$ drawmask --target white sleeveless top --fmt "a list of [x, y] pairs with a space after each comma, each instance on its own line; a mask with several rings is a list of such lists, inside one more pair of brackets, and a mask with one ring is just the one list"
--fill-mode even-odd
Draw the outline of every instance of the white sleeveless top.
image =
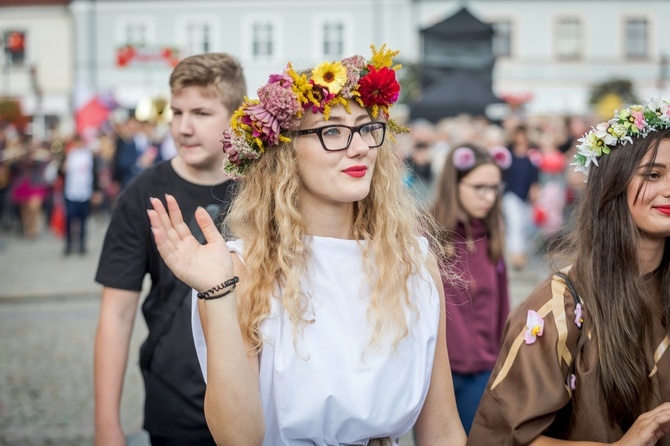
[[[259, 384], [266, 425], [264, 445], [366, 445], [369, 439], [383, 437], [397, 439], [412, 429], [423, 406], [429, 386], [434, 358], [440, 311], [440, 298], [431, 275], [425, 268], [408, 280], [411, 298], [418, 310], [418, 314], [407, 312], [410, 334], [398, 343], [395, 350], [386, 342], [379, 348], [369, 347], [370, 327], [366, 314], [371, 293], [363, 271], [361, 248], [357, 241], [311, 236], [312, 259], [302, 285], [310, 299], [314, 323], [307, 326], [294, 344], [293, 328], [279, 298], [272, 297], [271, 314], [260, 326], [265, 339], [260, 357]], [[192, 306], [193, 333], [199, 361], [206, 381], [206, 348], [194, 291]], [[244, 259], [242, 242], [228, 242], [229, 249]], [[427, 252], [427, 241], [421, 238], [422, 251]]]

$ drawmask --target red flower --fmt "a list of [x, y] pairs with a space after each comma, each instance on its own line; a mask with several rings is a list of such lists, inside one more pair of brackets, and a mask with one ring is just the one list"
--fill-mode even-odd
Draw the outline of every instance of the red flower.
[[397, 81], [395, 75], [395, 71], [386, 67], [376, 70], [373, 65], [368, 65], [369, 73], [360, 79], [358, 92], [360, 93], [361, 99], [366, 107], [375, 106], [389, 106], [395, 103], [399, 97], [400, 85]]

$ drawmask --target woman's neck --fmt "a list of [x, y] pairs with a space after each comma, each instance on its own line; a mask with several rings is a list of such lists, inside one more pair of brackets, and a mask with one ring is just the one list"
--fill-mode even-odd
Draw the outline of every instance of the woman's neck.
[[640, 271], [642, 275], [652, 272], [657, 269], [660, 264], [663, 257], [665, 246], [665, 239], [656, 239], [652, 240], [642, 238], [638, 247], [638, 253], [640, 264]]
[[344, 239], [352, 239], [353, 235], [353, 230], [352, 226], [353, 218], [353, 203], [343, 203], [332, 206], [322, 205], [317, 206], [309, 203], [302, 203], [301, 207], [306, 219], [309, 234], [316, 236], [337, 238]]

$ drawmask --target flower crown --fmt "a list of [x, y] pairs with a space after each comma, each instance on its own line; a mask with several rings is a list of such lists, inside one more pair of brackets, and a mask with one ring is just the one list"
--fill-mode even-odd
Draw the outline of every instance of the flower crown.
[[258, 99], [245, 101], [232, 115], [230, 128], [223, 132], [223, 150], [227, 155], [222, 169], [233, 179], [243, 177], [248, 167], [268, 149], [291, 140], [288, 135], [299, 128], [305, 110], [323, 113], [325, 120], [329, 119], [331, 108], [340, 104], [350, 113], [349, 101], [353, 101], [368, 110], [373, 119], [381, 115], [387, 122], [389, 130], [396, 133], [407, 131], [389, 118], [389, 109], [399, 98], [400, 86], [394, 74], [402, 65], [393, 65], [393, 59], [399, 52], [386, 49], [385, 43], [378, 50], [371, 44], [372, 56], [367, 62], [360, 54], [336, 62], [323, 62], [313, 69], [310, 76], [296, 72], [289, 62], [283, 73], [270, 75], [268, 83], [258, 89]]
[[648, 105], [633, 105], [627, 108], [615, 111], [613, 118], [608, 121], [600, 123], [577, 141], [581, 142], [577, 147], [577, 152], [571, 165], [576, 166], [575, 171], [587, 174], [591, 163], [598, 167], [598, 158], [604, 154], [609, 154], [612, 148], [620, 144], [632, 143], [634, 137], [645, 137], [654, 131], [670, 128], [670, 105], [667, 101], [659, 99], [649, 101]]
[[[454, 167], [461, 172], [471, 169], [476, 164], [476, 159], [474, 151], [468, 147], [460, 147], [454, 150], [453, 160]], [[502, 170], [506, 170], [511, 166], [512, 160], [512, 156], [509, 150], [503, 146], [496, 146], [489, 149], [488, 152], [495, 164]]]

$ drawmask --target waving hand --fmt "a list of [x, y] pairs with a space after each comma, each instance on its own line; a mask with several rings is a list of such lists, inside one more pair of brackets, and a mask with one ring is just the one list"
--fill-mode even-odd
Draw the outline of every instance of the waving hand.
[[206, 210], [200, 207], [195, 211], [195, 218], [205, 237], [207, 243], [203, 246], [197, 241], [184, 221], [178, 204], [173, 196], [166, 195], [167, 211], [159, 199], [151, 198], [152, 209], [148, 210], [152, 230], [157, 248], [161, 256], [167, 265], [178, 278], [198, 291], [205, 291], [233, 276], [233, 269], [231, 255], [222, 236]]

